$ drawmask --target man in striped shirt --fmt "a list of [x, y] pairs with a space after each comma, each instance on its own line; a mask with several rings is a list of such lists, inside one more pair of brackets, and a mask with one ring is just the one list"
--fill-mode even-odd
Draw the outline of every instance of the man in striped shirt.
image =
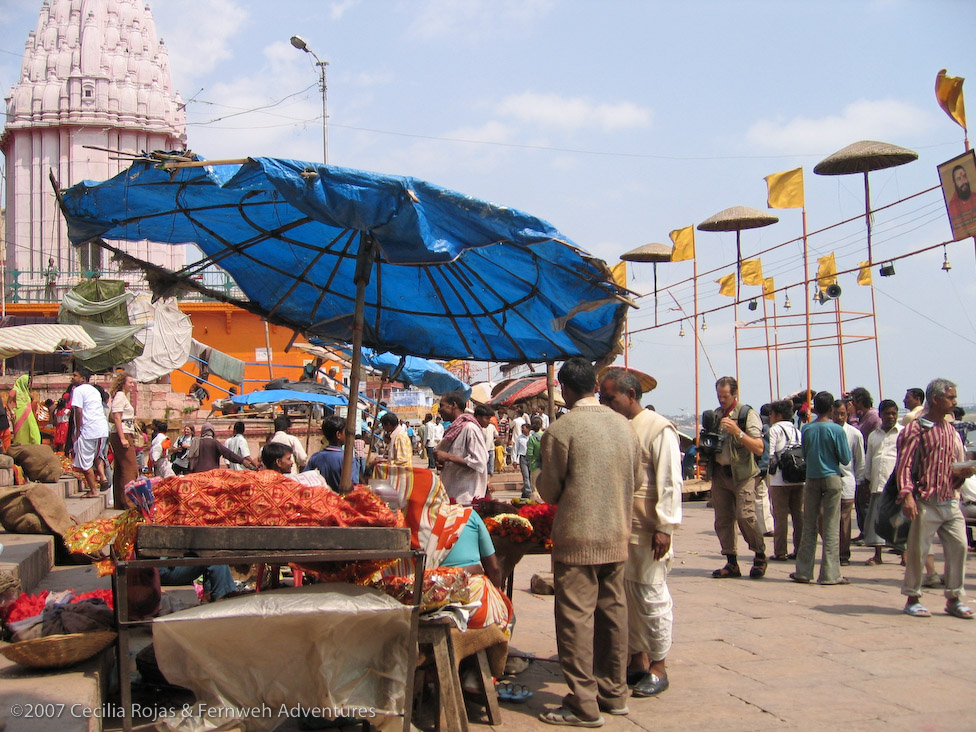
[[965, 619], [973, 619], [973, 611], [962, 601], [967, 547], [965, 532], [965, 521], [959, 509], [958, 491], [964, 479], [975, 472], [970, 468], [954, 468], [952, 463], [964, 460], [963, 445], [951, 422], [946, 420], [956, 405], [956, 384], [945, 379], [935, 379], [926, 387], [926, 411], [902, 431], [897, 442], [898, 455], [895, 469], [902, 512], [912, 522], [907, 542], [905, 575], [901, 592], [908, 597], [904, 612], [915, 617], [930, 617], [930, 612], [920, 603], [923, 561], [930, 550], [933, 538], [937, 532], [942, 540], [946, 563], [945, 590], [947, 613]]

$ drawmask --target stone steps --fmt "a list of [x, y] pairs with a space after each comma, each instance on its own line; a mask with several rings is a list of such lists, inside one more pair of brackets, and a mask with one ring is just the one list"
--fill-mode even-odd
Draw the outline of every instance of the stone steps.
[[[0, 656], [0, 730], [7, 732], [99, 732], [102, 728], [103, 700], [107, 699], [109, 683], [115, 674], [115, 647], [113, 646], [87, 661], [65, 669], [41, 670], [24, 668]], [[92, 565], [54, 566], [54, 536], [0, 533], [0, 542], [4, 547], [0, 555], [0, 570], [12, 571], [21, 581], [24, 591], [33, 594], [46, 590], [53, 591], [72, 589], [82, 592], [111, 587], [111, 577], [99, 578]], [[49, 486], [63, 496], [68, 513], [79, 523], [110, 514], [106, 509], [107, 493], [95, 498], [74, 497], [79, 493], [76, 478], [70, 477]], [[13, 716], [14, 709], [40, 712], [33, 717]], [[117, 726], [118, 719], [106, 719], [107, 724]]]

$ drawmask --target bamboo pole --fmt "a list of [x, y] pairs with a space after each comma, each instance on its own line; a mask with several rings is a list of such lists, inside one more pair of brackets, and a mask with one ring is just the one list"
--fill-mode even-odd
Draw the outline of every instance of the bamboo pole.
[[806, 366], [806, 402], [809, 406], [812, 401], [812, 383], [810, 342], [811, 338], [810, 311], [811, 300], [808, 288], [810, 283], [809, 274], [809, 258], [807, 216], [805, 205], [802, 209], [803, 245], [804, 279], [803, 287], [805, 308], [805, 344]]
[[694, 393], [695, 411], [695, 433], [694, 433], [696, 449], [696, 477], [699, 477], [699, 454], [697, 449], [699, 444], [700, 430], [700, 417], [701, 413], [699, 391], [700, 393], [699, 352], [698, 306], [698, 288], [697, 255], [693, 260], [693, 290], [695, 323], [694, 373], [695, 395]]
[[354, 453], [354, 445], [357, 420], [358, 401], [361, 367], [362, 338], [364, 325], [365, 291], [371, 274], [374, 245], [372, 238], [365, 231], [360, 234], [360, 243], [354, 280], [357, 288], [356, 299], [352, 329], [353, 336], [347, 416], [347, 426], [339, 491], [347, 494], [352, 488], [351, 478]]
[[555, 379], [555, 370], [553, 361], [552, 362], [547, 363], [547, 410], [550, 421], [551, 424], [555, 418], [555, 401], [554, 397]]
[[763, 309], [763, 322], [765, 337], [767, 361], [767, 367], [769, 387], [769, 401], [772, 402], [774, 398], [773, 391], [773, 382], [772, 355], [770, 349], [770, 345], [769, 328], [767, 310], [767, 301], [764, 293], [762, 297]]
[[[882, 393], [882, 382], [880, 348], [877, 325], [875, 291], [873, 285], [871, 287], [871, 299], [872, 309], [871, 313], [874, 336], [878, 385], [878, 390], [879, 400]], [[868, 258], [869, 266], [873, 264], [872, 245], [872, 230], [870, 216], [870, 193], [868, 172], [864, 172], [865, 199], [865, 213], [867, 236], [867, 240]]]

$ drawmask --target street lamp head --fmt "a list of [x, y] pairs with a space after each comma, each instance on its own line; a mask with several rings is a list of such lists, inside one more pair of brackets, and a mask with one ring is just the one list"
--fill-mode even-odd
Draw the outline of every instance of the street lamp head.
[[296, 48], [303, 51], [308, 52], [307, 43], [302, 37], [297, 35], [293, 35], [290, 39], [291, 45]]

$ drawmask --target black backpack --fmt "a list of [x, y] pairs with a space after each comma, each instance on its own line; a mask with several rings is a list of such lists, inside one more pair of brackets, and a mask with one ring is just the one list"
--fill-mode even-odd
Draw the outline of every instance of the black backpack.
[[776, 457], [776, 468], [782, 472], [783, 479], [785, 483], [801, 483], [805, 482], [806, 476], [806, 460], [803, 452], [802, 443], [798, 442], [786, 446]]

